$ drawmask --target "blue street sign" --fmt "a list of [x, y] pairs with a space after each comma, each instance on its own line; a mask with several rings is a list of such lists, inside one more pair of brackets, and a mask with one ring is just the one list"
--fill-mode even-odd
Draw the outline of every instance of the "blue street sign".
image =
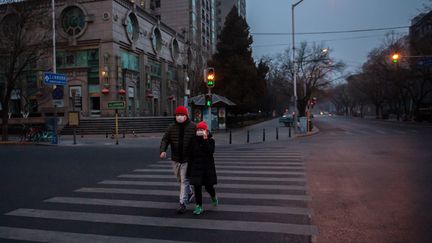
[[44, 84], [51, 85], [66, 85], [67, 81], [66, 79], [66, 75], [62, 74], [55, 73], [51, 73], [45, 72], [44, 75]]

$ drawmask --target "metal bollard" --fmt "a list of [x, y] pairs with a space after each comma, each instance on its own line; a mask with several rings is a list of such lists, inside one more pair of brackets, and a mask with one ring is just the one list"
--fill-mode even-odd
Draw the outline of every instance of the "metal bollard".
[[250, 133], [248, 129], [247, 134], [247, 143], [251, 142], [250, 141]]
[[289, 126], [289, 138], [291, 138], [291, 126]]
[[265, 142], [265, 127], [263, 130], [263, 142]]
[[279, 139], [278, 128], [276, 126], [276, 140], [278, 140]]
[[106, 132], [106, 138], [108, 138], [108, 132]]
[[229, 144], [232, 144], [232, 132], [230, 129], [229, 134]]
[[84, 136], [83, 132], [82, 131], [81, 129], [80, 132], [81, 138], [85, 137]]
[[126, 133], [124, 129], [123, 131], [123, 138], [125, 138], [125, 133]]

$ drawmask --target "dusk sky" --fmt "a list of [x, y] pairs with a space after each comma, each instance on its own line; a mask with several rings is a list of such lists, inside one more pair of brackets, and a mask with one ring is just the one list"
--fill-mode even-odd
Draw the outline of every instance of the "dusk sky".
[[[404, 26], [410, 26], [412, 18], [419, 14], [423, 8], [423, 3], [429, 3], [429, 0], [305, 0], [295, 8], [295, 32], [313, 32], [384, 28]], [[347, 72], [354, 72], [360, 68], [370, 50], [380, 45], [388, 31], [373, 31], [369, 32], [313, 35], [296, 35], [296, 43], [303, 41], [323, 43], [331, 49], [332, 56], [347, 63]], [[247, 19], [251, 33], [291, 33], [291, 4], [299, 0], [273, 0], [269, 1], [257, 0], [247, 0]], [[256, 59], [264, 55], [272, 55], [283, 52], [285, 48], [291, 48], [291, 35], [253, 35], [254, 40], [253, 47], [253, 54]], [[403, 35], [408, 33], [408, 28], [393, 30]]]

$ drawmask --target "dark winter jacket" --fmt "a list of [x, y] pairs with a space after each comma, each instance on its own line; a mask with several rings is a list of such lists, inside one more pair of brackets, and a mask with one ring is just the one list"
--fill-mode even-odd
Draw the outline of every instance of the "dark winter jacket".
[[192, 142], [190, 153], [190, 161], [187, 168], [187, 177], [190, 181], [190, 185], [212, 185], [217, 184], [217, 178], [214, 160], [213, 154], [215, 150], [215, 142], [213, 138], [211, 138], [211, 133], [206, 141], [201, 136], [195, 136]]
[[192, 140], [195, 136], [196, 125], [188, 119], [188, 120], [183, 123], [176, 123], [169, 125], [169, 126], [162, 139], [160, 146], [160, 152], [165, 152], [170, 144], [171, 147], [171, 156], [172, 160], [180, 163], [189, 162], [190, 160], [188, 151], [190, 151], [189, 145], [190, 146]]

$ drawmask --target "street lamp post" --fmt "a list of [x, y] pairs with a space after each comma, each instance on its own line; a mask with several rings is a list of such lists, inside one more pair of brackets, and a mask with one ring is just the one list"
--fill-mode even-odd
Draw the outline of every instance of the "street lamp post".
[[300, 4], [300, 3], [305, 0], [301, 0], [296, 3], [292, 4], [292, 49], [293, 69], [293, 74], [294, 94], [294, 109], [295, 113], [293, 117], [294, 119], [295, 127], [297, 127], [297, 116], [298, 112], [297, 105], [297, 83], [296, 85], [297, 79], [296, 63], [295, 58], [295, 28], [294, 19], [295, 21], [294, 14], [294, 10], [296, 6]]

